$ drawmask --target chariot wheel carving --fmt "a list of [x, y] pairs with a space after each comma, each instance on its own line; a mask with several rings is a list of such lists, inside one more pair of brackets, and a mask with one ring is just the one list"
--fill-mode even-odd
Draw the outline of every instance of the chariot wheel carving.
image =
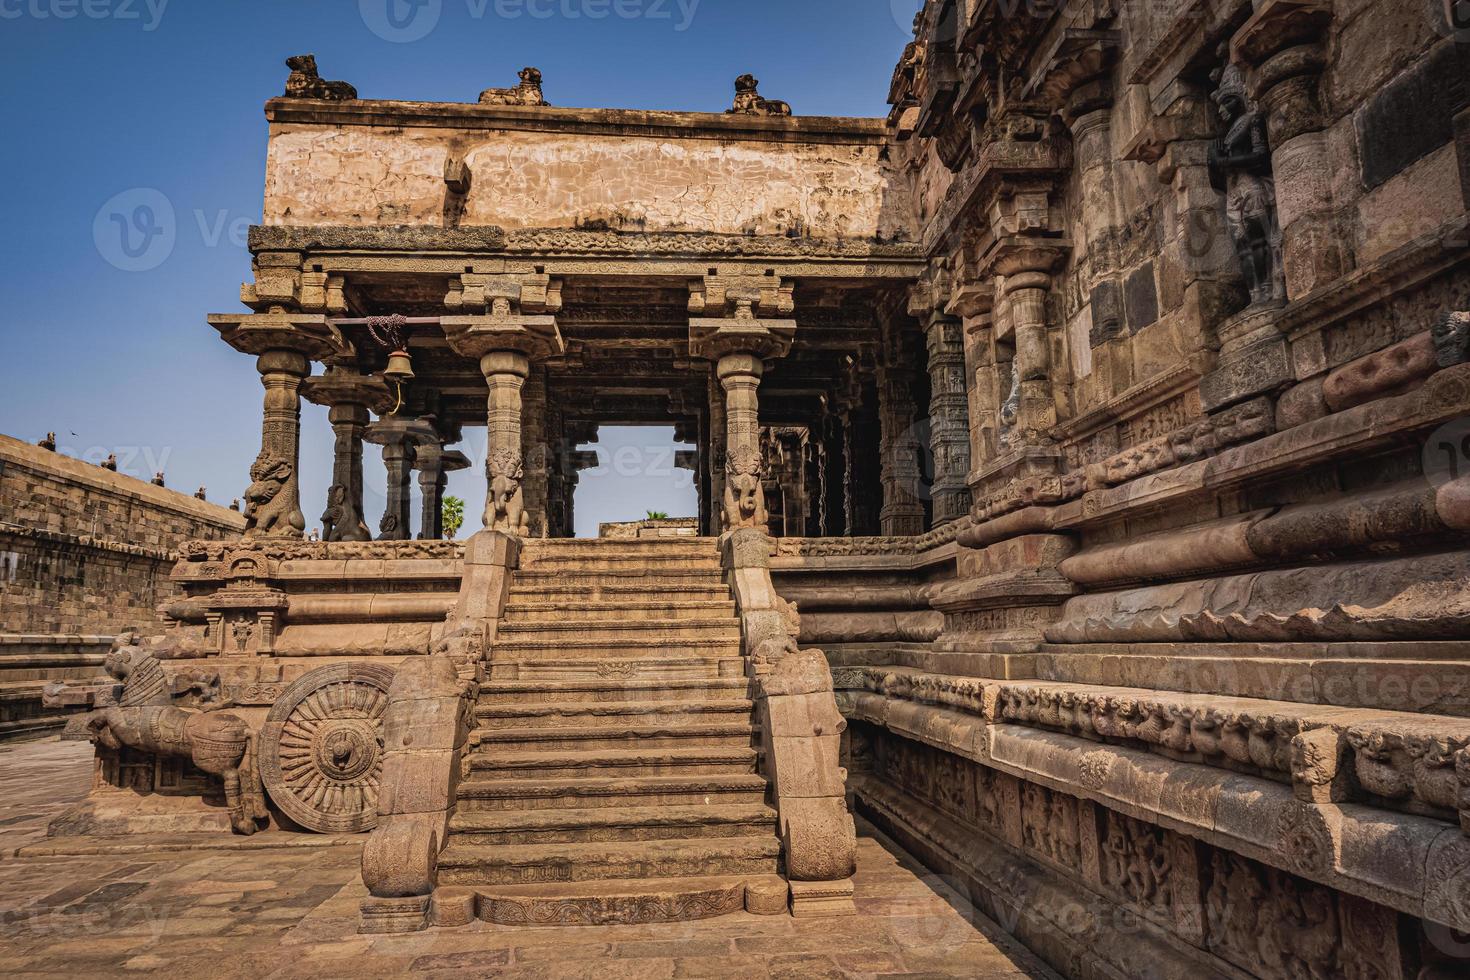
[[344, 663], [312, 670], [290, 685], [272, 707], [261, 730], [259, 755], [262, 779], [273, 803], [300, 826], [322, 833], [357, 833], [375, 827], [383, 753], [383, 717], [388, 705], [388, 690], [395, 672], [384, 666]]

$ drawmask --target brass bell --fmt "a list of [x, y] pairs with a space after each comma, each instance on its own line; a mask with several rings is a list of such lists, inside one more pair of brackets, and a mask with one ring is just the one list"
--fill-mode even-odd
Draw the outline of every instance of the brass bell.
[[389, 354], [387, 365], [383, 375], [385, 379], [399, 383], [408, 382], [414, 378], [410, 356], [406, 350], [396, 350]]

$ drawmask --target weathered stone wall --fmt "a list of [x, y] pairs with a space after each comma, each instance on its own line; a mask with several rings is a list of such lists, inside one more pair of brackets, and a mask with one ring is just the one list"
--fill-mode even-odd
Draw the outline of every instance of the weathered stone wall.
[[239, 513], [5, 436], [0, 436], [0, 737], [44, 732], [62, 723], [62, 713], [42, 709], [41, 690], [48, 681], [89, 679], [97, 675], [106, 649], [119, 629], [158, 627], [165, 621], [157, 608], [179, 590], [170, 580], [178, 545], [188, 538], [222, 539], [238, 536], [245, 524]]
[[110, 634], [122, 626], [162, 624], [156, 607], [174, 591], [168, 580], [177, 545], [189, 538], [221, 539], [237, 536], [245, 524], [237, 512], [0, 435], [0, 553], [5, 559], [4, 575], [0, 577], [0, 631], [12, 633]]
[[[635, 232], [693, 231], [701, 233], [859, 239], [910, 237], [906, 211], [888, 200], [890, 175], [880, 156], [884, 135], [876, 121], [819, 118], [754, 120], [702, 114], [559, 109], [519, 109], [512, 113], [478, 106], [375, 103], [371, 112], [309, 108], [278, 100], [267, 108], [272, 122], [264, 207], [265, 225], [417, 226], [498, 226], [507, 229], [604, 229]], [[446, 166], [460, 166], [470, 174], [467, 191], [446, 195]]]

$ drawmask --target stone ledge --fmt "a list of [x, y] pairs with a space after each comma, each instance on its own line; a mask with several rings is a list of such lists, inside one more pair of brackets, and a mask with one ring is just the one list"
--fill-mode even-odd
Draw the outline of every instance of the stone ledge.
[[[1470, 928], [1470, 899], [1456, 891], [1454, 883], [1470, 873], [1470, 837], [1436, 820], [1355, 805], [1309, 805], [1296, 800], [1290, 788], [1263, 778], [1227, 773], [1174, 761], [1138, 750], [1015, 725], [989, 725], [969, 713], [862, 694], [849, 710], [853, 719], [883, 726], [896, 734], [1072, 796], [1087, 799], [1140, 820], [1162, 826], [1340, 890], [1459, 929]], [[889, 703], [902, 707], [900, 719], [887, 710]], [[1384, 861], [1384, 854], [1397, 854], [1398, 860]]]
[[99, 493], [141, 502], [211, 524], [226, 532], [242, 532], [246, 523], [241, 514], [224, 507], [196, 499], [191, 495], [157, 486], [143, 480], [109, 470], [0, 434], [0, 461], [36, 472], [47, 478], [79, 486], [91, 493]]
[[103, 552], [122, 556], [144, 558], [159, 562], [173, 562], [176, 557], [174, 552], [130, 544], [118, 541], [44, 530], [21, 525], [0, 522], [0, 534], [33, 540], [56, 549], [68, 549]]
[[[1458, 819], [1470, 835], [1470, 796], [1462, 799], [1456, 773], [1457, 756], [1470, 746], [1470, 720], [1424, 714], [1312, 705], [1247, 698], [1035, 680], [997, 680], [933, 674], [905, 667], [838, 667], [833, 680], [840, 691], [866, 691], [903, 704], [937, 704], [974, 716], [987, 725], [1013, 723], [1158, 753], [1177, 762], [1204, 765], [1290, 784], [1299, 800], [1318, 803], [1360, 801], [1380, 806], [1390, 801], [1398, 808], [1451, 823]], [[860, 692], [852, 706], [865, 703]]]
[[332, 101], [274, 97], [265, 104], [265, 116], [273, 124], [336, 126], [422, 127], [477, 130], [553, 132], [573, 134], [599, 134], [635, 137], [886, 146], [890, 135], [882, 118], [807, 116], [773, 117], [720, 113], [543, 106], [500, 106], [475, 103], [422, 102], [395, 100]]

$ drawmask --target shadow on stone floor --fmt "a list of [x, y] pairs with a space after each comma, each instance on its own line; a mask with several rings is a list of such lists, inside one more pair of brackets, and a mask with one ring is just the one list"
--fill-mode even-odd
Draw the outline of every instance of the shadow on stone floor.
[[686, 977], [819, 978], [938, 977], [1048, 978], [1055, 976], [948, 885], [879, 832], [861, 822], [855, 916], [826, 919], [735, 915], [699, 922], [605, 927], [511, 928], [479, 923], [457, 930], [432, 930], [409, 936], [361, 936], [356, 933], [358, 902], [365, 892], [358, 878], [358, 844], [249, 850], [138, 850], [145, 842], [129, 840], [130, 853], [15, 856], [15, 850], [44, 839], [45, 822], [80, 795], [90, 780], [90, 747], [42, 740], [0, 750], [0, 970], [8, 977], [151, 975], [270, 978], [420, 976], [655, 980]]

